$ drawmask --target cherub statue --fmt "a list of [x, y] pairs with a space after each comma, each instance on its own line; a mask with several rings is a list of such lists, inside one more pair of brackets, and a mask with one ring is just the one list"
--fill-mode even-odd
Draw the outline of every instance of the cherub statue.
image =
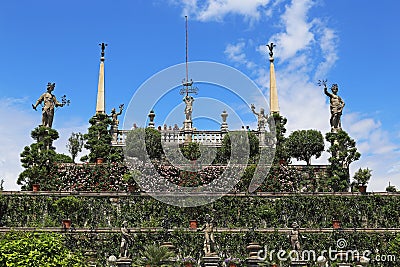
[[120, 249], [119, 258], [128, 258], [129, 256], [129, 246], [132, 240], [130, 233], [129, 235], [129, 230], [125, 227], [127, 227], [127, 221], [123, 221], [121, 228], [121, 240]]
[[216, 245], [213, 232], [214, 232], [214, 221], [209, 214], [205, 214], [205, 223], [202, 228], [199, 228], [198, 231], [204, 231], [204, 248], [205, 256], [209, 256], [216, 255]]

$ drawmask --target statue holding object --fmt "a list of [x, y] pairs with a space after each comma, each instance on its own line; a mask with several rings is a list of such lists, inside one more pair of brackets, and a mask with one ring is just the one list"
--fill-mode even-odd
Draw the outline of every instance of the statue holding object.
[[115, 108], [113, 108], [110, 115], [108, 115], [112, 120], [112, 125], [114, 126], [118, 126], [119, 124], [118, 116], [121, 115], [124, 107], [124, 104], [121, 104], [119, 107], [119, 112], [117, 113]]
[[257, 115], [258, 119], [258, 131], [265, 131], [266, 128], [265, 127], [267, 122], [268, 116], [269, 115], [265, 114], [264, 108], [260, 108], [260, 112], [258, 114], [255, 110], [255, 108], [254, 104], [251, 104], [251, 109], [254, 114]]
[[330, 117], [331, 132], [334, 133], [339, 132], [337, 131], [342, 130], [341, 125], [341, 117], [343, 109], [345, 105], [344, 101], [337, 95], [338, 91], [338, 85], [334, 83], [331, 87], [331, 89], [332, 93], [329, 93], [327, 87], [327, 80], [320, 80], [318, 84], [320, 85], [318, 86], [324, 86], [324, 92], [330, 99], [330, 103], [331, 119]]
[[41, 95], [35, 104], [35, 105], [32, 104], [33, 109], [38, 110], [36, 109], [39, 104], [42, 104], [42, 126], [48, 127], [51, 128], [53, 123], [55, 108], [58, 107], [62, 107], [65, 105], [69, 105], [70, 101], [66, 99], [66, 98], [65, 94], [62, 98], [62, 103], [59, 103], [56, 98], [52, 93], [55, 88], [55, 83], [50, 83], [50, 81], [47, 85], [47, 92]]

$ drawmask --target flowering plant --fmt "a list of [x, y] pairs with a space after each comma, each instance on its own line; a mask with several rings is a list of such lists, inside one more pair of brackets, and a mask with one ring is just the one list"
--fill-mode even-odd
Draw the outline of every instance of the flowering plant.
[[237, 258], [229, 257], [230, 258], [226, 258], [224, 261], [225, 265], [228, 266], [231, 264], [239, 265], [241, 261], [239, 258]]

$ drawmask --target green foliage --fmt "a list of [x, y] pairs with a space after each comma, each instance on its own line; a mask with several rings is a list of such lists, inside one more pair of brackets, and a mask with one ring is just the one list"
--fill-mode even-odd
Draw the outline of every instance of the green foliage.
[[81, 157], [81, 161], [85, 161], [94, 162], [99, 158], [103, 158], [105, 162], [122, 162], [124, 158], [122, 148], [118, 147], [111, 146], [112, 137], [109, 131], [112, 121], [106, 114], [97, 114], [88, 121], [91, 125], [88, 129], [88, 133], [83, 135], [85, 142], [84, 147], [90, 151], [89, 155]]
[[[82, 203], [81, 199], [73, 196], [67, 196], [56, 200], [53, 204], [53, 205], [61, 216], [61, 218], [60, 219], [75, 219], [75, 222], [77, 218], [81, 208], [82, 208]], [[74, 218], [70, 217], [74, 215], [75, 215]]]
[[354, 174], [353, 178], [356, 184], [364, 186], [367, 185], [371, 177], [371, 170], [367, 168], [365, 169], [361, 169], [361, 168]]
[[167, 247], [165, 247], [154, 245], [147, 245], [140, 251], [140, 255], [139, 256], [133, 264], [133, 266], [143, 266], [147, 265], [154, 266], [161, 266], [163, 267], [168, 266], [172, 266], [169, 264], [165, 264], [164, 262], [168, 260], [170, 258], [174, 256], [174, 253], [170, 251]]
[[189, 160], [196, 160], [201, 157], [200, 147], [198, 143], [194, 142], [190, 142], [190, 143], [181, 147], [181, 151], [184, 157]]
[[244, 156], [249, 156], [249, 163], [254, 163], [259, 156], [259, 141], [256, 135], [251, 132], [247, 132], [247, 140], [241, 138], [244, 133], [243, 131], [232, 131], [227, 134], [223, 138], [221, 146], [217, 151], [216, 158], [214, 162], [216, 164], [227, 164], [229, 161], [242, 160], [242, 158], [236, 159], [231, 158], [232, 154], [231, 135], [234, 140], [235, 147], [236, 153], [239, 157]]
[[[286, 130], [285, 126], [287, 122], [287, 119], [279, 114], [278, 113], [274, 113], [273, 115], [268, 118], [269, 120], [269, 124], [271, 125], [273, 121], [275, 125], [276, 140], [276, 144], [275, 157], [273, 163], [277, 164], [281, 162], [290, 163], [290, 158], [289, 154], [285, 145], [286, 138], [285, 137]], [[274, 128], [272, 127], [270, 126], [270, 128]]]
[[66, 146], [71, 155], [72, 161], [75, 162], [75, 159], [79, 152], [81, 152], [83, 147], [84, 141], [83, 134], [79, 132], [77, 133], [72, 132], [71, 136], [69, 137], [68, 142]]
[[161, 142], [161, 133], [155, 129], [149, 128], [138, 128], [131, 131], [127, 134], [126, 140], [125, 155], [129, 157], [135, 157], [140, 159], [144, 161], [146, 158], [146, 153], [150, 159], [161, 159], [163, 154], [164, 154]]
[[307, 165], [311, 165], [311, 157], [314, 156], [317, 158], [319, 158], [324, 150], [324, 140], [323, 136], [321, 132], [316, 130], [300, 130], [292, 132], [286, 141], [286, 147], [290, 156], [295, 158], [298, 160], [302, 160], [306, 161]]
[[48, 179], [51, 173], [55, 171], [55, 163], [57, 158], [57, 154], [54, 147], [52, 145], [53, 141], [57, 139], [59, 135], [57, 131], [53, 129], [42, 126], [40, 126], [31, 131], [31, 136], [36, 142], [24, 148], [23, 152], [20, 154], [22, 166], [24, 169], [19, 175], [17, 182], [17, 184], [22, 185], [22, 190], [31, 190], [32, 184], [41, 183]]
[[329, 174], [329, 179], [328, 183], [332, 190], [336, 192], [343, 191], [347, 191], [349, 187], [350, 182], [350, 178], [349, 165], [353, 162], [359, 159], [361, 155], [357, 150], [356, 146], [356, 142], [344, 131], [339, 131], [336, 133], [326, 133], [326, 140], [330, 142], [331, 144], [330, 148], [327, 151], [332, 155], [329, 159], [330, 165], [328, 170]]
[[55, 266], [64, 267], [82, 267], [87, 266], [81, 253], [69, 251], [63, 243], [63, 237], [58, 234], [35, 233], [13, 232], [0, 235], [0, 266], [31, 267], [50, 267]]
[[391, 185], [390, 186], [390, 181], [389, 184], [386, 188], [385, 191], [388, 192], [397, 192], [397, 190], [395, 186]]
[[53, 160], [57, 163], [73, 163], [73, 162], [72, 158], [67, 155], [59, 153], [58, 152], [55, 156], [55, 160]]

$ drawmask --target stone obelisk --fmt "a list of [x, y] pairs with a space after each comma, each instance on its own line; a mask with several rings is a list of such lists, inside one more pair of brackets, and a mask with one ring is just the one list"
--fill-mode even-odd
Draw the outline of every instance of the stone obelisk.
[[104, 73], [104, 63], [105, 59], [104, 54], [105, 48], [108, 44], [102, 43], [98, 45], [102, 46], [101, 47], [101, 51], [100, 66], [99, 73], [98, 86], [97, 95], [96, 110], [96, 114], [105, 114], [105, 92]]
[[276, 83], [275, 70], [274, 65], [273, 48], [276, 46], [272, 43], [268, 45], [267, 45], [269, 49], [269, 53], [270, 59], [269, 57], [270, 65], [270, 114], [279, 114], [279, 106], [277, 88]]

